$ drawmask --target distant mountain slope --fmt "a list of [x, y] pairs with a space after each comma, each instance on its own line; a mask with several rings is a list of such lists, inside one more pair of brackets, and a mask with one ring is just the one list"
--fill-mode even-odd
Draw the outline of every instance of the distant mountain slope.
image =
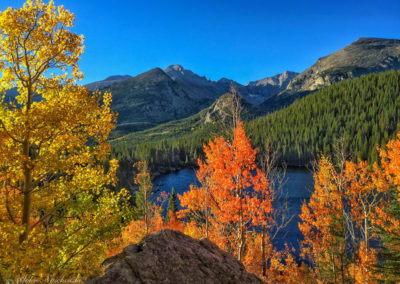
[[344, 138], [347, 154], [353, 158], [359, 157], [372, 163], [377, 160], [376, 145], [386, 145], [389, 138], [393, 137], [400, 128], [400, 71], [388, 71], [382, 73], [366, 75], [353, 79], [346, 80], [325, 88], [298, 100], [289, 106], [272, 114], [256, 119], [248, 124], [247, 130], [255, 144], [262, 148], [265, 144], [266, 138], [276, 146], [282, 155], [282, 159], [292, 165], [303, 165], [313, 159], [321, 153], [330, 154], [334, 151], [334, 144], [337, 139]]
[[364, 74], [375, 73], [393, 69], [400, 69], [400, 40], [394, 39], [370, 38], [361, 38], [340, 50], [327, 56], [321, 58], [313, 65], [292, 80], [283, 94], [291, 94], [299, 92], [306, 92], [313, 91], [343, 80], [350, 78], [358, 77]]
[[112, 75], [114, 76], [110, 76], [103, 80], [102, 81], [98, 81], [85, 85], [87, 88], [93, 91], [96, 90], [100, 90], [113, 84], [127, 79], [132, 78], [132, 76], [128, 75]]
[[196, 100], [192, 99], [181, 85], [172, 79], [162, 70], [158, 67], [137, 76], [114, 84], [104, 89], [111, 92], [113, 95], [112, 110], [118, 112], [118, 124], [135, 123], [159, 123], [178, 119], [189, 116], [197, 112], [209, 104], [208, 100]]

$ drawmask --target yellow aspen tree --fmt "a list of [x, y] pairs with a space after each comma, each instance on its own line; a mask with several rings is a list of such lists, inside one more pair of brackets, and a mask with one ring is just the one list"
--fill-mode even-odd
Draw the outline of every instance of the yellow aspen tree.
[[314, 175], [314, 191], [308, 203], [303, 204], [301, 210], [299, 228], [305, 238], [302, 243], [301, 256], [308, 260], [312, 267], [311, 272], [317, 283], [335, 283], [348, 281], [349, 275], [347, 268], [348, 264], [348, 257], [346, 251], [346, 244], [344, 210], [344, 199], [343, 178], [341, 173], [336, 170], [329, 158], [322, 157], [318, 165], [318, 170]]
[[[80, 276], [95, 272], [105, 255], [107, 240], [114, 238], [121, 228], [127, 207], [127, 192], [113, 193], [107, 186], [116, 183], [117, 160], [108, 161], [110, 146], [106, 141], [115, 124], [116, 116], [110, 110], [111, 94], [92, 93], [75, 83], [83, 77], [77, 64], [83, 51], [83, 38], [70, 31], [74, 21], [74, 15], [62, 6], [55, 6], [51, 0], [47, 5], [40, 0], [29, 0], [19, 9], [10, 8], [0, 12], [0, 85], [3, 93], [0, 104], [0, 276], [12, 278], [28, 274], [39, 278], [47, 275]], [[4, 92], [13, 88], [18, 92], [15, 98], [5, 98]]]

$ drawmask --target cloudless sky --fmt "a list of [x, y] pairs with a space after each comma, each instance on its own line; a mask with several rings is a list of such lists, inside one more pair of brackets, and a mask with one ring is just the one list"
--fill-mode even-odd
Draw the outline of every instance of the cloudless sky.
[[[74, 31], [85, 36], [86, 49], [81, 61], [80, 66], [85, 75], [84, 83], [101, 80], [110, 75], [136, 75], [155, 67], [165, 68], [172, 64], [180, 64], [196, 73], [214, 80], [226, 77], [245, 84], [249, 81], [275, 75], [286, 70], [301, 72], [311, 65], [320, 57], [327, 55], [340, 49], [361, 37], [400, 38], [400, 0], [338, 0], [334, 1], [322, 0], [275, 1], [261, 0], [165, 0], [161, 1], [149, 0], [138, 1], [132, 0], [55, 0], [56, 5], [62, 4], [76, 15]], [[20, 0], [0, 0], [0, 11], [10, 6], [16, 8], [21, 7], [24, 1]]]

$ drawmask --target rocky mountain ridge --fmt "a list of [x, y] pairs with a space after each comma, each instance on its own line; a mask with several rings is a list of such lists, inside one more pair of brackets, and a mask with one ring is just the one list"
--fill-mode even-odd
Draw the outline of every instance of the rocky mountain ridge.
[[250, 96], [255, 93], [254, 97], [255, 96], [263, 98], [257, 103], [259, 104], [279, 93], [286, 89], [289, 84], [295, 77], [299, 75], [299, 73], [290, 71], [284, 71], [283, 73], [279, 74], [272, 77], [268, 77], [257, 81], [252, 81], [247, 84], [246, 87]]
[[289, 84], [283, 94], [292, 94], [300, 92], [309, 92], [317, 90], [343, 80], [360, 76], [364, 74], [375, 73], [381, 72], [393, 69], [395, 70], [400, 69], [400, 40], [396, 39], [370, 38], [359, 38], [359, 39], [340, 50], [317, 60], [317, 62], [293, 79]]

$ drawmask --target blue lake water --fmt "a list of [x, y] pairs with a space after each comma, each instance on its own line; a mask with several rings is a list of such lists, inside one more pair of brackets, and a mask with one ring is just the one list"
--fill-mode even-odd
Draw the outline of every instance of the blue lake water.
[[[310, 198], [313, 188], [313, 178], [312, 174], [308, 169], [300, 168], [288, 168], [286, 172], [286, 182], [284, 185], [282, 195], [286, 198], [289, 209], [289, 215], [294, 217], [287, 227], [280, 231], [274, 241], [275, 246], [279, 249], [283, 249], [285, 243], [297, 249], [302, 238], [302, 236], [298, 228], [299, 217], [298, 216], [301, 210], [301, 205]], [[174, 187], [176, 193], [181, 194], [189, 189], [189, 185], [192, 184], [198, 183], [195, 175], [195, 171], [191, 169], [182, 169], [182, 170], [159, 176], [153, 182], [154, 188], [169, 193], [171, 192], [172, 187]], [[273, 204], [274, 208], [279, 208], [285, 200], [278, 200]]]

